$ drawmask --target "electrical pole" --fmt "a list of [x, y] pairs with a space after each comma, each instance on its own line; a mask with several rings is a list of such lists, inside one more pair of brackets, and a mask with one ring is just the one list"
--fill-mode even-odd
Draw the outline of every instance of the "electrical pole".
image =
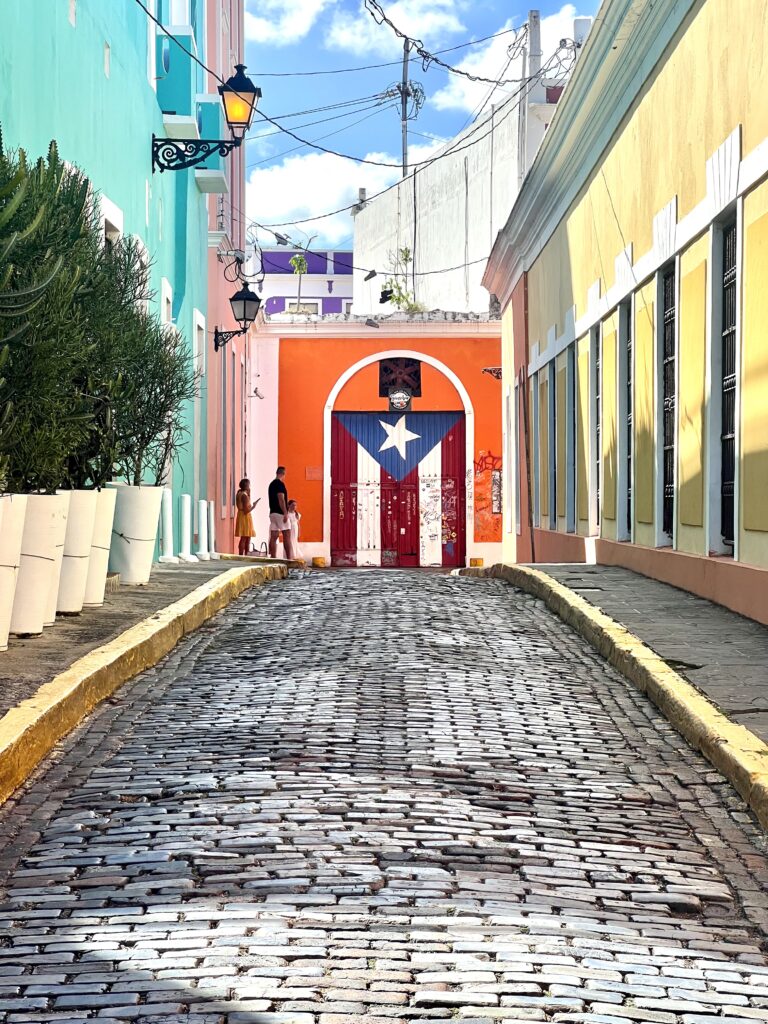
[[408, 113], [408, 101], [410, 94], [410, 89], [408, 77], [408, 69], [410, 45], [411, 40], [405, 37], [403, 47], [402, 81], [399, 89], [401, 97], [402, 155], [402, 169], [403, 177], [407, 177], [408, 169], [408, 133], [407, 129]]

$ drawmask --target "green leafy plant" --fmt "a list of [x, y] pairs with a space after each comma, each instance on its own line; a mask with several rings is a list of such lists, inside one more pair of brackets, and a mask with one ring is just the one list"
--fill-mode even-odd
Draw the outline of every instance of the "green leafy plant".
[[91, 227], [95, 216], [86, 179], [77, 171], [64, 165], [52, 143], [47, 157], [30, 166], [23, 152], [16, 154], [0, 149], [0, 226], [2, 339], [7, 348], [0, 399], [4, 427], [0, 436], [0, 456], [3, 460], [7, 488], [23, 492], [54, 492], [63, 482], [67, 454], [80, 444], [91, 413], [87, 396], [78, 384], [89, 355], [82, 314], [75, 301], [87, 278], [94, 251]]
[[162, 324], [155, 315], [140, 309], [131, 328], [124, 333], [118, 361], [122, 383], [115, 396], [114, 407], [118, 470], [130, 484], [139, 485], [148, 479], [156, 485], [163, 484], [173, 460], [186, 446], [188, 434], [184, 413], [186, 403], [194, 399], [198, 392], [199, 376], [194, 371], [184, 338], [173, 326]]
[[385, 289], [391, 293], [390, 300], [397, 309], [409, 313], [424, 312], [424, 306], [416, 301], [413, 293], [408, 291], [407, 286], [408, 269], [413, 261], [411, 250], [407, 247], [403, 247], [395, 253], [390, 253], [389, 259], [390, 265], [385, 285]]
[[296, 306], [297, 312], [301, 312], [301, 291], [303, 275], [307, 273], [307, 260], [303, 254], [296, 254], [291, 257], [289, 261], [293, 269], [294, 274], [298, 276], [298, 283], [297, 302]]

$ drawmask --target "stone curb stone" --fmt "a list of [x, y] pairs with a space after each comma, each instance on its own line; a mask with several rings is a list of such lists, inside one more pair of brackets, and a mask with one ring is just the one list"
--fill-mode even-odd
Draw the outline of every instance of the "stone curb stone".
[[182, 598], [135, 625], [110, 642], [91, 651], [43, 686], [32, 696], [9, 710], [0, 720], [0, 804], [4, 802], [51, 750], [58, 741], [76, 726], [101, 702], [132, 677], [153, 666], [172, 650], [183, 637], [192, 632], [249, 588], [288, 576], [285, 565], [234, 567], [206, 582]]
[[653, 701], [673, 726], [694, 748], [699, 750], [733, 785], [754, 813], [763, 827], [768, 829], [768, 745], [748, 729], [732, 721], [712, 702], [682, 677], [635, 635], [580, 596], [540, 570], [522, 566], [497, 563], [488, 569], [460, 569], [459, 575], [501, 579], [543, 601], [556, 615], [582, 635], [604, 658]]

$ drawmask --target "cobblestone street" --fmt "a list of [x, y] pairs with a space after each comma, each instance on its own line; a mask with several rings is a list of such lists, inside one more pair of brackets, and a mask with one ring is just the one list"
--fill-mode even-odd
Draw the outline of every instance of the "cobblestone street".
[[3, 813], [0, 1020], [11, 1022], [106, 1020], [203, 1024], [393, 1024], [409, 1021], [566, 1021], [600, 1024], [732, 1024], [768, 1020], [768, 866], [766, 842], [730, 786], [673, 731], [653, 706], [540, 604], [500, 582], [415, 572], [357, 571], [300, 574], [250, 593], [180, 646], [159, 668], [128, 684], [67, 741]]

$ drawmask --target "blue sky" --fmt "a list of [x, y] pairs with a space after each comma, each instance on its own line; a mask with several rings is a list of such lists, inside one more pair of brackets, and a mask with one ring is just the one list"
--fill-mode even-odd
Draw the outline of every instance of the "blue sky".
[[[338, 151], [388, 163], [400, 162], [400, 120], [393, 102], [376, 99], [399, 79], [402, 44], [387, 25], [377, 25], [360, 0], [246, 0], [246, 58], [249, 76], [263, 89], [260, 109], [302, 137]], [[257, 117], [247, 148], [247, 212], [250, 219], [266, 224], [314, 216], [355, 201], [359, 186], [377, 192], [400, 177], [396, 168], [366, 166], [307, 148]], [[390, 20], [409, 35], [421, 39], [430, 53], [523, 25], [530, 7], [517, 0], [380, 0]], [[474, 112], [484, 103], [502, 101], [507, 94], [486, 84], [474, 83], [433, 66], [425, 73], [418, 58], [411, 60], [410, 78], [423, 86], [427, 100], [417, 119], [410, 123], [412, 159], [422, 159], [472, 120]], [[507, 67], [507, 48], [514, 37], [512, 33], [442, 55], [446, 62], [488, 78], [519, 76], [521, 68], [517, 60]], [[540, 2], [544, 59], [556, 49], [559, 38], [572, 36], [575, 15], [594, 15], [600, 0], [576, 0], [572, 3]], [[314, 245], [351, 246], [353, 223], [348, 213], [280, 230], [302, 243], [318, 232]], [[393, 65], [372, 70], [308, 76], [285, 76], [286, 72], [327, 71], [389, 62]], [[275, 244], [270, 232], [258, 229], [261, 245]], [[340, 109], [317, 109], [340, 103], [350, 104]]]

